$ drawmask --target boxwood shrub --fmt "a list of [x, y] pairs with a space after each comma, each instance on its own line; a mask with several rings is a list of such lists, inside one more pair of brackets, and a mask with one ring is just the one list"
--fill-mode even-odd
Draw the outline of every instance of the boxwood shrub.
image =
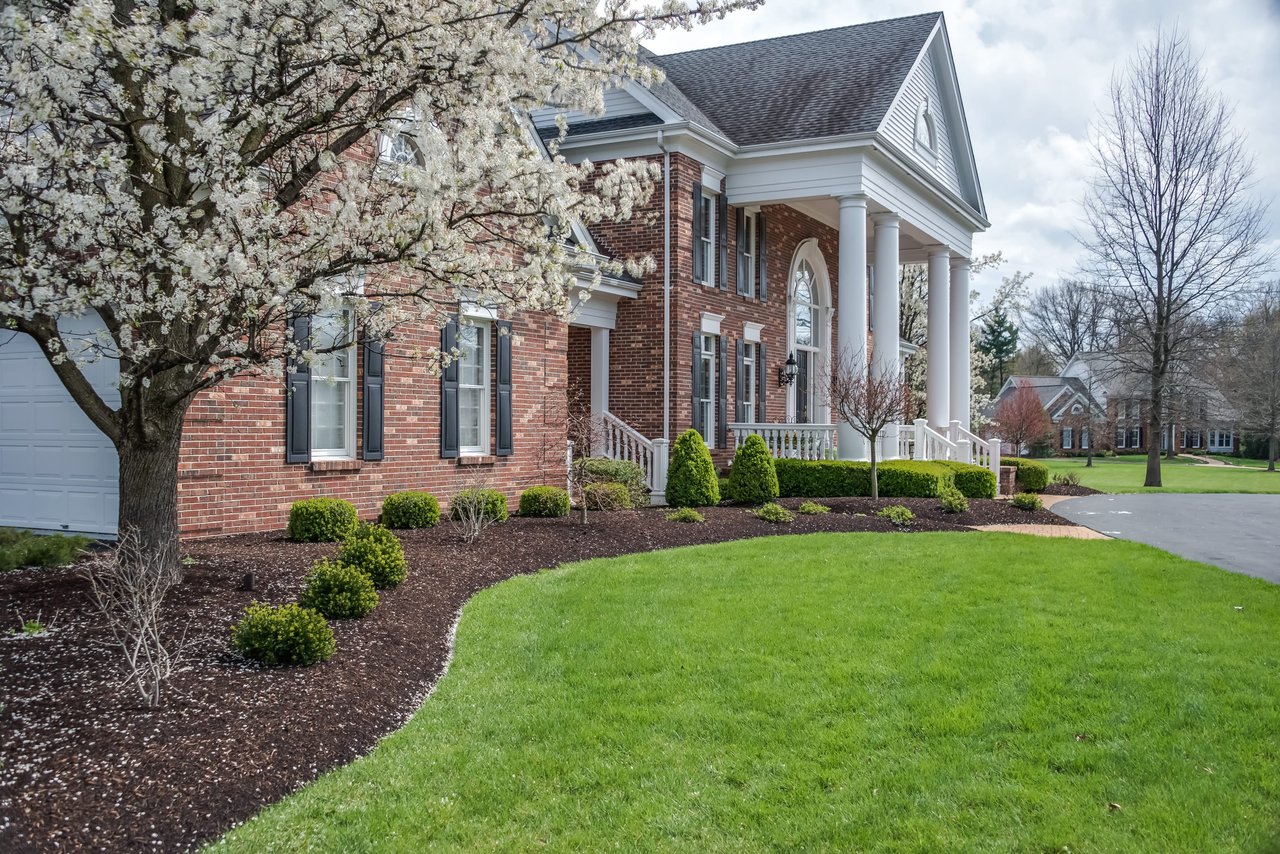
[[964, 497], [972, 499], [994, 499], [997, 495], [997, 479], [995, 474], [988, 469], [980, 466], [952, 461], [935, 461], [940, 465], [950, 468], [955, 473], [955, 486]]
[[587, 484], [584, 488], [584, 499], [589, 510], [604, 511], [612, 511], [629, 510], [633, 508], [630, 492], [625, 484], [614, 482], [596, 482]]
[[1028, 459], [1018, 458], [1001, 458], [1001, 465], [1015, 467], [1017, 471], [1016, 478], [1017, 486], [1026, 492], [1042, 492], [1049, 484], [1049, 469], [1045, 464]]
[[378, 604], [379, 598], [371, 578], [358, 568], [323, 559], [314, 564], [306, 579], [304, 588], [299, 597], [299, 604], [332, 619], [346, 619], [364, 617]]
[[555, 486], [537, 486], [526, 489], [521, 495], [519, 502], [519, 512], [521, 516], [548, 518], [555, 518], [568, 516], [570, 511], [570, 499], [566, 490]]
[[415, 529], [435, 526], [440, 521], [440, 510], [438, 500], [428, 492], [408, 490], [391, 494], [383, 501], [381, 523], [389, 529]]
[[407, 564], [402, 545], [394, 533], [382, 526], [362, 522], [344, 540], [336, 558], [338, 562], [354, 567], [367, 575], [377, 589], [390, 589], [403, 582], [407, 576]]
[[459, 519], [463, 508], [474, 507], [478, 504], [484, 516], [494, 522], [506, 522], [509, 517], [506, 498], [502, 493], [494, 489], [476, 488], [468, 488], [457, 493], [450, 501], [451, 512], [454, 519]]
[[337, 650], [334, 636], [323, 615], [294, 603], [276, 607], [255, 602], [246, 609], [245, 615], [231, 630], [232, 646], [246, 657], [268, 666], [297, 665], [303, 666], [325, 661]]
[[672, 447], [666, 492], [666, 501], [674, 507], [695, 507], [716, 505], [720, 500], [718, 478], [710, 453], [700, 433], [692, 428], [680, 435]]
[[[778, 459], [775, 464], [781, 497], [865, 497], [871, 494], [870, 464], [866, 462], [829, 460], [813, 461]], [[955, 472], [950, 468], [931, 461], [892, 460], [877, 465], [880, 497], [936, 497], [945, 486], [955, 486]]]
[[294, 502], [290, 509], [287, 534], [289, 539], [300, 542], [334, 542], [342, 540], [356, 525], [358, 520], [356, 509], [349, 501], [331, 497], [317, 497]]
[[752, 505], [762, 505], [773, 501], [779, 497], [779, 485], [772, 455], [763, 439], [757, 435], [750, 435], [736, 451], [730, 473], [730, 489], [734, 501]]
[[628, 488], [633, 506], [648, 506], [648, 487], [642, 467], [634, 461], [612, 459], [600, 457], [591, 457], [580, 461], [580, 476], [587, 482], [612, 482], [624, 484]]

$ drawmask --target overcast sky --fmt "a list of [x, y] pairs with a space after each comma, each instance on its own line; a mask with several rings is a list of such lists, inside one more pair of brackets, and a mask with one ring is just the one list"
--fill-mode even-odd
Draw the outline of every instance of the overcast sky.
[[[1080, 203], [1091, 168], [1089, 134], [1114, 69], [1129, 57], [1138, 43], [1151, 38], [1159, 25], [1179, 25], [1189, 33], [1210, 82], [1237, 105], [1237, 124], [1246, 134], [1257, 165], [1257, 193], [1266, 200], [1280, 193], [1280, 0], [1079, 0], [1069, 3], [1026, 3], [1009, 0], [910, 0], [892, 5], [864, 0], [768, 0], [761, 10], [739, 13], [691, 32], [665, 33], [647, 45], [657, 53], [669, 53], [939, 10], [945, 15], [991, 227], [975, 239], [975, 253], [1003, 250], [1007, 260], [1003, 273], [1019, 270], [1034, 273], [1033, 284], [1046, 284], [1071, 273], [1080, 254], [1072, 233], [1080, 231]], [[1273, 246], [1280, 248], [1280, 202], [1270, 212], [1268, 229]], [[985, 292], [994, 284], [994, 276], [978, 283]]]

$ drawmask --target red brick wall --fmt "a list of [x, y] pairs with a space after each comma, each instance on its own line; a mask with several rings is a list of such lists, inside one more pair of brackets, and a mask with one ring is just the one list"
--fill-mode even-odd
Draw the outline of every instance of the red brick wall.
[[[285, 464], [285, 389], [281, 378], [241, 376], [200, 395], [192, 405], [186, 424], [179, 475], [180, 522], [184, 536], [207, 536], [283, 529], [292, 501], [323, 494], [353, 501], [362, 518], [374, 519], [386, 494], [410, 488], [431, 491], [445, 504], [449, 496], [482, 476], [514, 502], [523, 487], [546, 483], [561, 485], [565, 480], [563, 414], [567, 376], [564, 323], [538, 315], [514, 319], [513, 374], [514, 454], [474, 466], [439, 458], [439, 379], [419, 353], [439, 344], [439, 329], [405, 325], [386, 346], [385, 460], [376, 462], [360, 461], [358, 471], [314, 472], [309, 464]], [[357, 427], [361, 404], [357, 394]]]
[[567, 332], [567, 365], [568, 385], [570, 400], [576, 405], [586, 408], [590, 406], [591, 376], [591, 331], [588, 327], [570, 326]]

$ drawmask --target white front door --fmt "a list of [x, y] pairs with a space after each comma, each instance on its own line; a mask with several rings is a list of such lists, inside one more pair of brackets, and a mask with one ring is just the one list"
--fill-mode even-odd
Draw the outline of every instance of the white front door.
[[[33, 340], [25, 335], [0, 328], [0, 526], [109, 535], [116, 533], [118, 502], [118, 467], [115, 447], [72, 400]], [[83, 368], [87, 377], [110, 407], [118, 407], [118, 362], [113, 359], [102, 359]], [[95, 315], [65, 320], [60, 326], [66, 335], [91, 333], [98, 320]]]

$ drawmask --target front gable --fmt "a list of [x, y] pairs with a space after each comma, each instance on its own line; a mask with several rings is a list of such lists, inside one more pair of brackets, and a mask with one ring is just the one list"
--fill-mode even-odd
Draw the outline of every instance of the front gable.
[[882, 121], [876, 134], [921, 172], [970, 205], [974, 211], [985, 217], [985, 211], [970, 139], [944, 23], [940, 19]]

